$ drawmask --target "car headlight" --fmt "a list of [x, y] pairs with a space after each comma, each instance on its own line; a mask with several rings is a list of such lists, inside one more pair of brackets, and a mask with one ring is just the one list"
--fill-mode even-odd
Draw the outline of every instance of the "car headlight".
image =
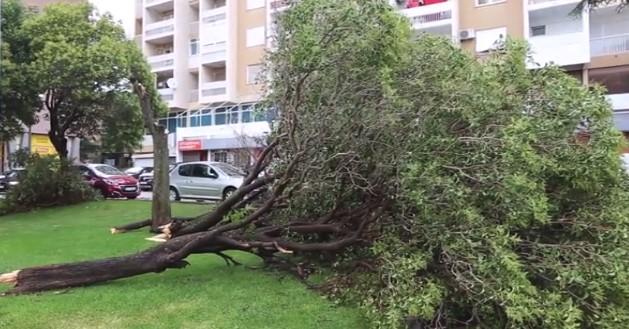
[[108, 179], [104, 179], [103, 181], [108, 185], [117, 186], [120, 184], [116, 181]]

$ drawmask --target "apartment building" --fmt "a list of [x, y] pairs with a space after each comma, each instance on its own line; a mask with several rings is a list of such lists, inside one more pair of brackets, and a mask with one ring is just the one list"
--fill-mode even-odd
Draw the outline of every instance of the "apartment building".
[[[136, 39], [156, 75], [159, 93], [170, 108], [169, 117], [162, 120], [171, 134], [171, 161], [210, 160], [228, 162], [243, 166], [248, 165], [260, 147], [264, 136], [271, 131], [264, 111], [255, 107], [260, 98], [260, 86], [257, 82], [267, 40], [266, 29], [267, 2], [263, 0], [136, 0]], [[152, 163], [152, 149], [150, 138], [146, 139], [142, 151], [133, 156], [136, 165], [147, 165]]]
[[[158, 87], [163, 98], [170, 106], [171, 114], [163, 120], [173, 134], [173, 161], [207, 160], [224, 161], [243, 164], [252, 158], [250, 150], [259, 147], [258, 140], [271, 130], [263, 112], [256, 108], [261, 89], [256, 79], [260, 71], [265, 48], [269, 44], [274, 16], [287, 8], [290, 0], [136, 0], [136, 39], [146, 55], [158, 79]], [[573, 10], [580, 0], [389, 0], [391, 5], [399, 9], [410, 21], [415, 30], [447, 37], [463, 48], [475, 53], [483, 53], [493, 48], [507, 36], [528, 41], [531, 46], [531, 59], [527, 64], [531, 69], [551, 63], [559, 65], [585, 84], [600, 83], [608, 88], [618, 127], [621, 131], [629, 133], [629, 10], [619, 12], [612, 6], [574, 15]], [[149, 146], [136, 156], [136, 161], [151, 161], [151, 150]]]

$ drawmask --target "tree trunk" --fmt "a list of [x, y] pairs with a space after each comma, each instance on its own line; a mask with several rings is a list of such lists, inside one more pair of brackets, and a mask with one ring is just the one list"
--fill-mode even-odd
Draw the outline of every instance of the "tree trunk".
[[136, 254], [92, 261], [35, 267], [0, 275], [0, 283], [10, 283], [15, 285], [7, 294], [17, 294], [66, 288], [70, 287], [85, 286], [95, 283], [104, 282], [151, 272], [158, 273], [170, 268], [181, 268], [188, 264], [180, 259], [173, 260], [170, 256], [173, 250], [180, 249], [196, 237], [190, 236], [172, 240], [168, 242]]
[[171, 220], [171, 209], [169, 197], [169, 167], [168, 136], [165, 131], [165, 126], [157, 125], [154, 130], [153, 136], [154, 154], [154, 173], [153, 188], [152, 211], [152, 220], [151, 229], [155, 232], [159, 231], [159, 227], [168, 224]]
[[67, 160], [68, 156], [67, 147], [67, 140], [65, 136], [61, 135], [62, 136], [58, 135], [51, 127], [51, 129], [48, 135], [50, 140], [59, 156], [61, 160]]

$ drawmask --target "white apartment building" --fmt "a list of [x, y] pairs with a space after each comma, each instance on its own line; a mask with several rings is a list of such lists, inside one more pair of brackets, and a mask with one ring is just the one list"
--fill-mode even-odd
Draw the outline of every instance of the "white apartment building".
[[[266, 32], [266, 13], [267, 2], [262, 0], [136, 0], [136, 39], [157, 77], [157, 86], [162, 97], [170, 109], [169, 117], [162, 119], [171, 134], [172, 160], [178, 162], [200, 160], [224, 161], [244, 166], [251, 162], [257, 150], [263, 146], [264, 136], [271, 131], [266, 111], [255, 107], [260, 97], [260, 88], [258, 80], [267, 39]], [[152, 163], [152, 143], [147, 139], [142, 150], [134, 156], [136, 165], [148, 165]]]
[[[265, 50], [271, 44], [274, 16], [287, 8], [290, 0], [136, 0], [136, 38], [157, 76], [159, 92], [172, 110], [164, 121], [173, 136], [173, 161], [210, 160], [225, 161], [243, 165], [250, 161], [264, 136], [270, 132], [267, 114], [256, 107], [261, 90], [257, 80]], [[476, 53], [488, 51], [507, 36], [527, 40], [531, 46], [531, 59], [528, 64], [532, 69], [550, 63], [559, 65], [585, 84], [600, 83], [608, 87], [619, 130], [629, 133], [629, 10], [618, 13], [613, 6], [575, 15], [571, 13], [580, 0], [388, 0], [407, 17], [416, 31], [446, 36], [463, 48]], [[136, 164], [148, 164], [152, 156], [150, 147], [135, 155]]]

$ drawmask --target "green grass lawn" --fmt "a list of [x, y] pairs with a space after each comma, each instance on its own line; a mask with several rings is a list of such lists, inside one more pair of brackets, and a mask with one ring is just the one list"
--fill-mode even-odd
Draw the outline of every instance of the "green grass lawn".
[[[354, 309], [338, 307], [292, 279], [261, 270], [253, 270], [241, 267], [227, 267], [221, 258], [211, 255], [197, 255], [189, 258], [191, 266], [181, 270], [170, 270], [160, 274], [149, 274], [85, 288], [17, 297], [0, 297], [0, 328], [36, 329], [113, 328], [204, 328], [246, 329], [255, 328], [318, 328], [365, 328], [358, 312]], [[27, 266], [83, 260], [126, 254], [141, 250], [154, 244], [143, 239], [149, 235], [146, 230], [119, 235], [110, 235], [109, 227], [147, 218], [151, 203], [139, 201], [104, 201], [64, 208], [43, 210], [24, 214], [0, 217], [0, 274]], [[189, 204], [176, 204], [173, 210], [176, 216], [191, 216], [205, 211], [208, 206]], [[254, 257], [245, 254], [232, 254], [247, 265], [256, 265], [260, 262]], [[0, 292], [7, 289], [0, 286]]]

